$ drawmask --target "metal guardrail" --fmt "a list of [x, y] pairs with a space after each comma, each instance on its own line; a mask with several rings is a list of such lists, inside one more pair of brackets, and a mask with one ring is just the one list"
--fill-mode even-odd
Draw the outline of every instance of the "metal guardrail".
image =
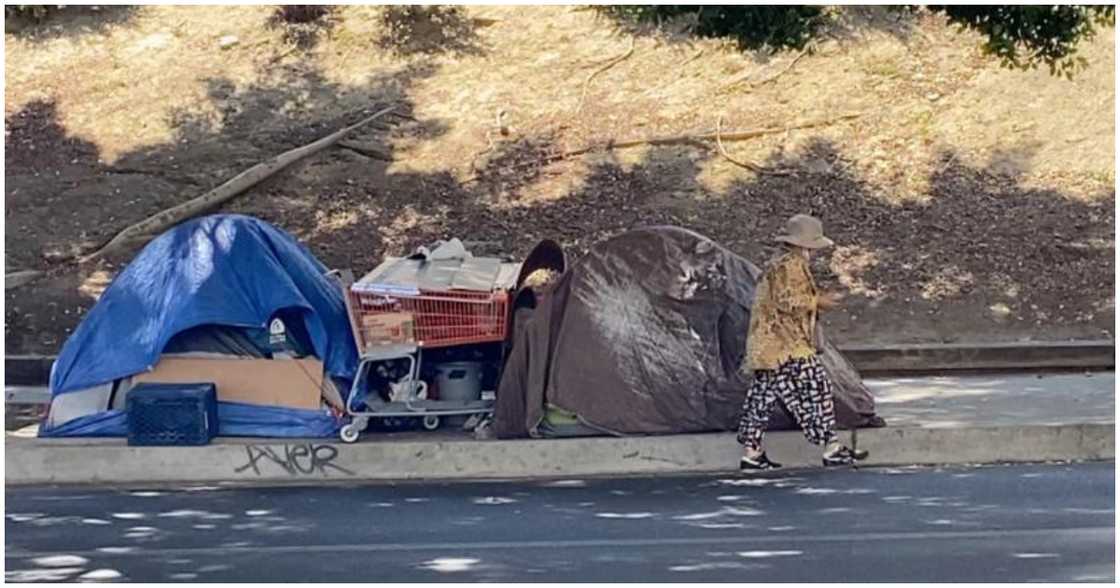
[[[905, 373], [958, 372], [977, 370], [1029, 371], [1075, 369], [1098, 370], [1111, 370], [1115, 368], [1115, 342], [1111, 340], [1087, 340], [1085, 341], [976, 344], [926, 344], [879, 346], [864, 346], [860, 345], [840, 346], [839, 350], [865, 376]], [[46, 356], [9, 356], [5, 358], [6, 381], [14, 383], [5, 387], [7, 404], [48, 404], [50, 396], [46, 384], [54, 358]]]
[[840, 351], [862, 374], [883, 373], [946, 372], [979, 370], [1026, 371], [1079, 369], [1096, 370], [1110, 370], [1115, 368], [1115, 342], [1110, 340], [1085, 340], [1087, 341], [968, 344], [927, 344], [876, 346], [840, 346]]
[[48, 388], [35, 386], [5, 386], [5, 396], [6, 404], [50, 404], [50, 393]]

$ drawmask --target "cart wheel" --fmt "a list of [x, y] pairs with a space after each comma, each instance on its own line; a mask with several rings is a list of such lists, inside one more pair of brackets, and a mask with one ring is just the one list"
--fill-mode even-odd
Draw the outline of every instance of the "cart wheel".
[[348, 443], [354, 443], [359, 437], [359, 429], [353, 424], [350, 424], [343, 426], [340, 432], [340, 437], [343, 442]]
[[430, 415], [424, 417], [422, 423], [425, 430], [432, 431], [438, 429], [441, 423], [441, 420], [439, 416]]

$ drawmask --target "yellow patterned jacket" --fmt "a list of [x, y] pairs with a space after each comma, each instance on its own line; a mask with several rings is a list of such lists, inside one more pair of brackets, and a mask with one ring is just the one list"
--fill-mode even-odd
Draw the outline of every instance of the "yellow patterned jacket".
[[815, 355], [814, 332], [817, 316], [818, 292], [807, 261], [798, 253], [788, 252], [772, 260], [766, 269], [756, 291], [752, 307], [747, 343], [747, 371], [776, 369], [783, 363], [791, 359], [807, 358]]

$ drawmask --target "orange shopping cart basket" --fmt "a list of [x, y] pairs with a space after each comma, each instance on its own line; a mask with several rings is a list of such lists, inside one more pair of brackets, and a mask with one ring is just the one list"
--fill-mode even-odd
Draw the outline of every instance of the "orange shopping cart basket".
[[414, 344], [419, 347], [430, 348], [503, 341], [506, 336], [509, 306], [509, 293], [502, 290], [488, 292], [468, 291], [404, 291], [356, 283], [348, 291], [349, 310], [360, 351], [388, 344]]

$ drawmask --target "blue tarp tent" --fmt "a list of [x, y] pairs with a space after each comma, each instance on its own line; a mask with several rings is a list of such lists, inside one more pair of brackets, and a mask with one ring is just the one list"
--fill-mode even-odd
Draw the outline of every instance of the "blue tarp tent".
[[[156, 238], [120, 273], [65, 344], [52, 370], [50, 384], [53, 399], [152, 369], [172, 338], [181, 333], [207, 325], [266, 329], [271, 317], [282, 311], [298, 318], [315, 356], [322, 360], [327, 374], [344, 382], [353, 378], [358, 360], [342, 293], [325, 266], [289, 234], [261, 220], [239, 215], [213, 215], [185, 223]], [[325, 412], [224, 403], [223, 435], [318, 436], [333, 434], [334, 422], [327, 428], [325, 418], [334, 419]], [[120, 434], [120, 416], [107, 411], [41, 430], [41, 436]]]

